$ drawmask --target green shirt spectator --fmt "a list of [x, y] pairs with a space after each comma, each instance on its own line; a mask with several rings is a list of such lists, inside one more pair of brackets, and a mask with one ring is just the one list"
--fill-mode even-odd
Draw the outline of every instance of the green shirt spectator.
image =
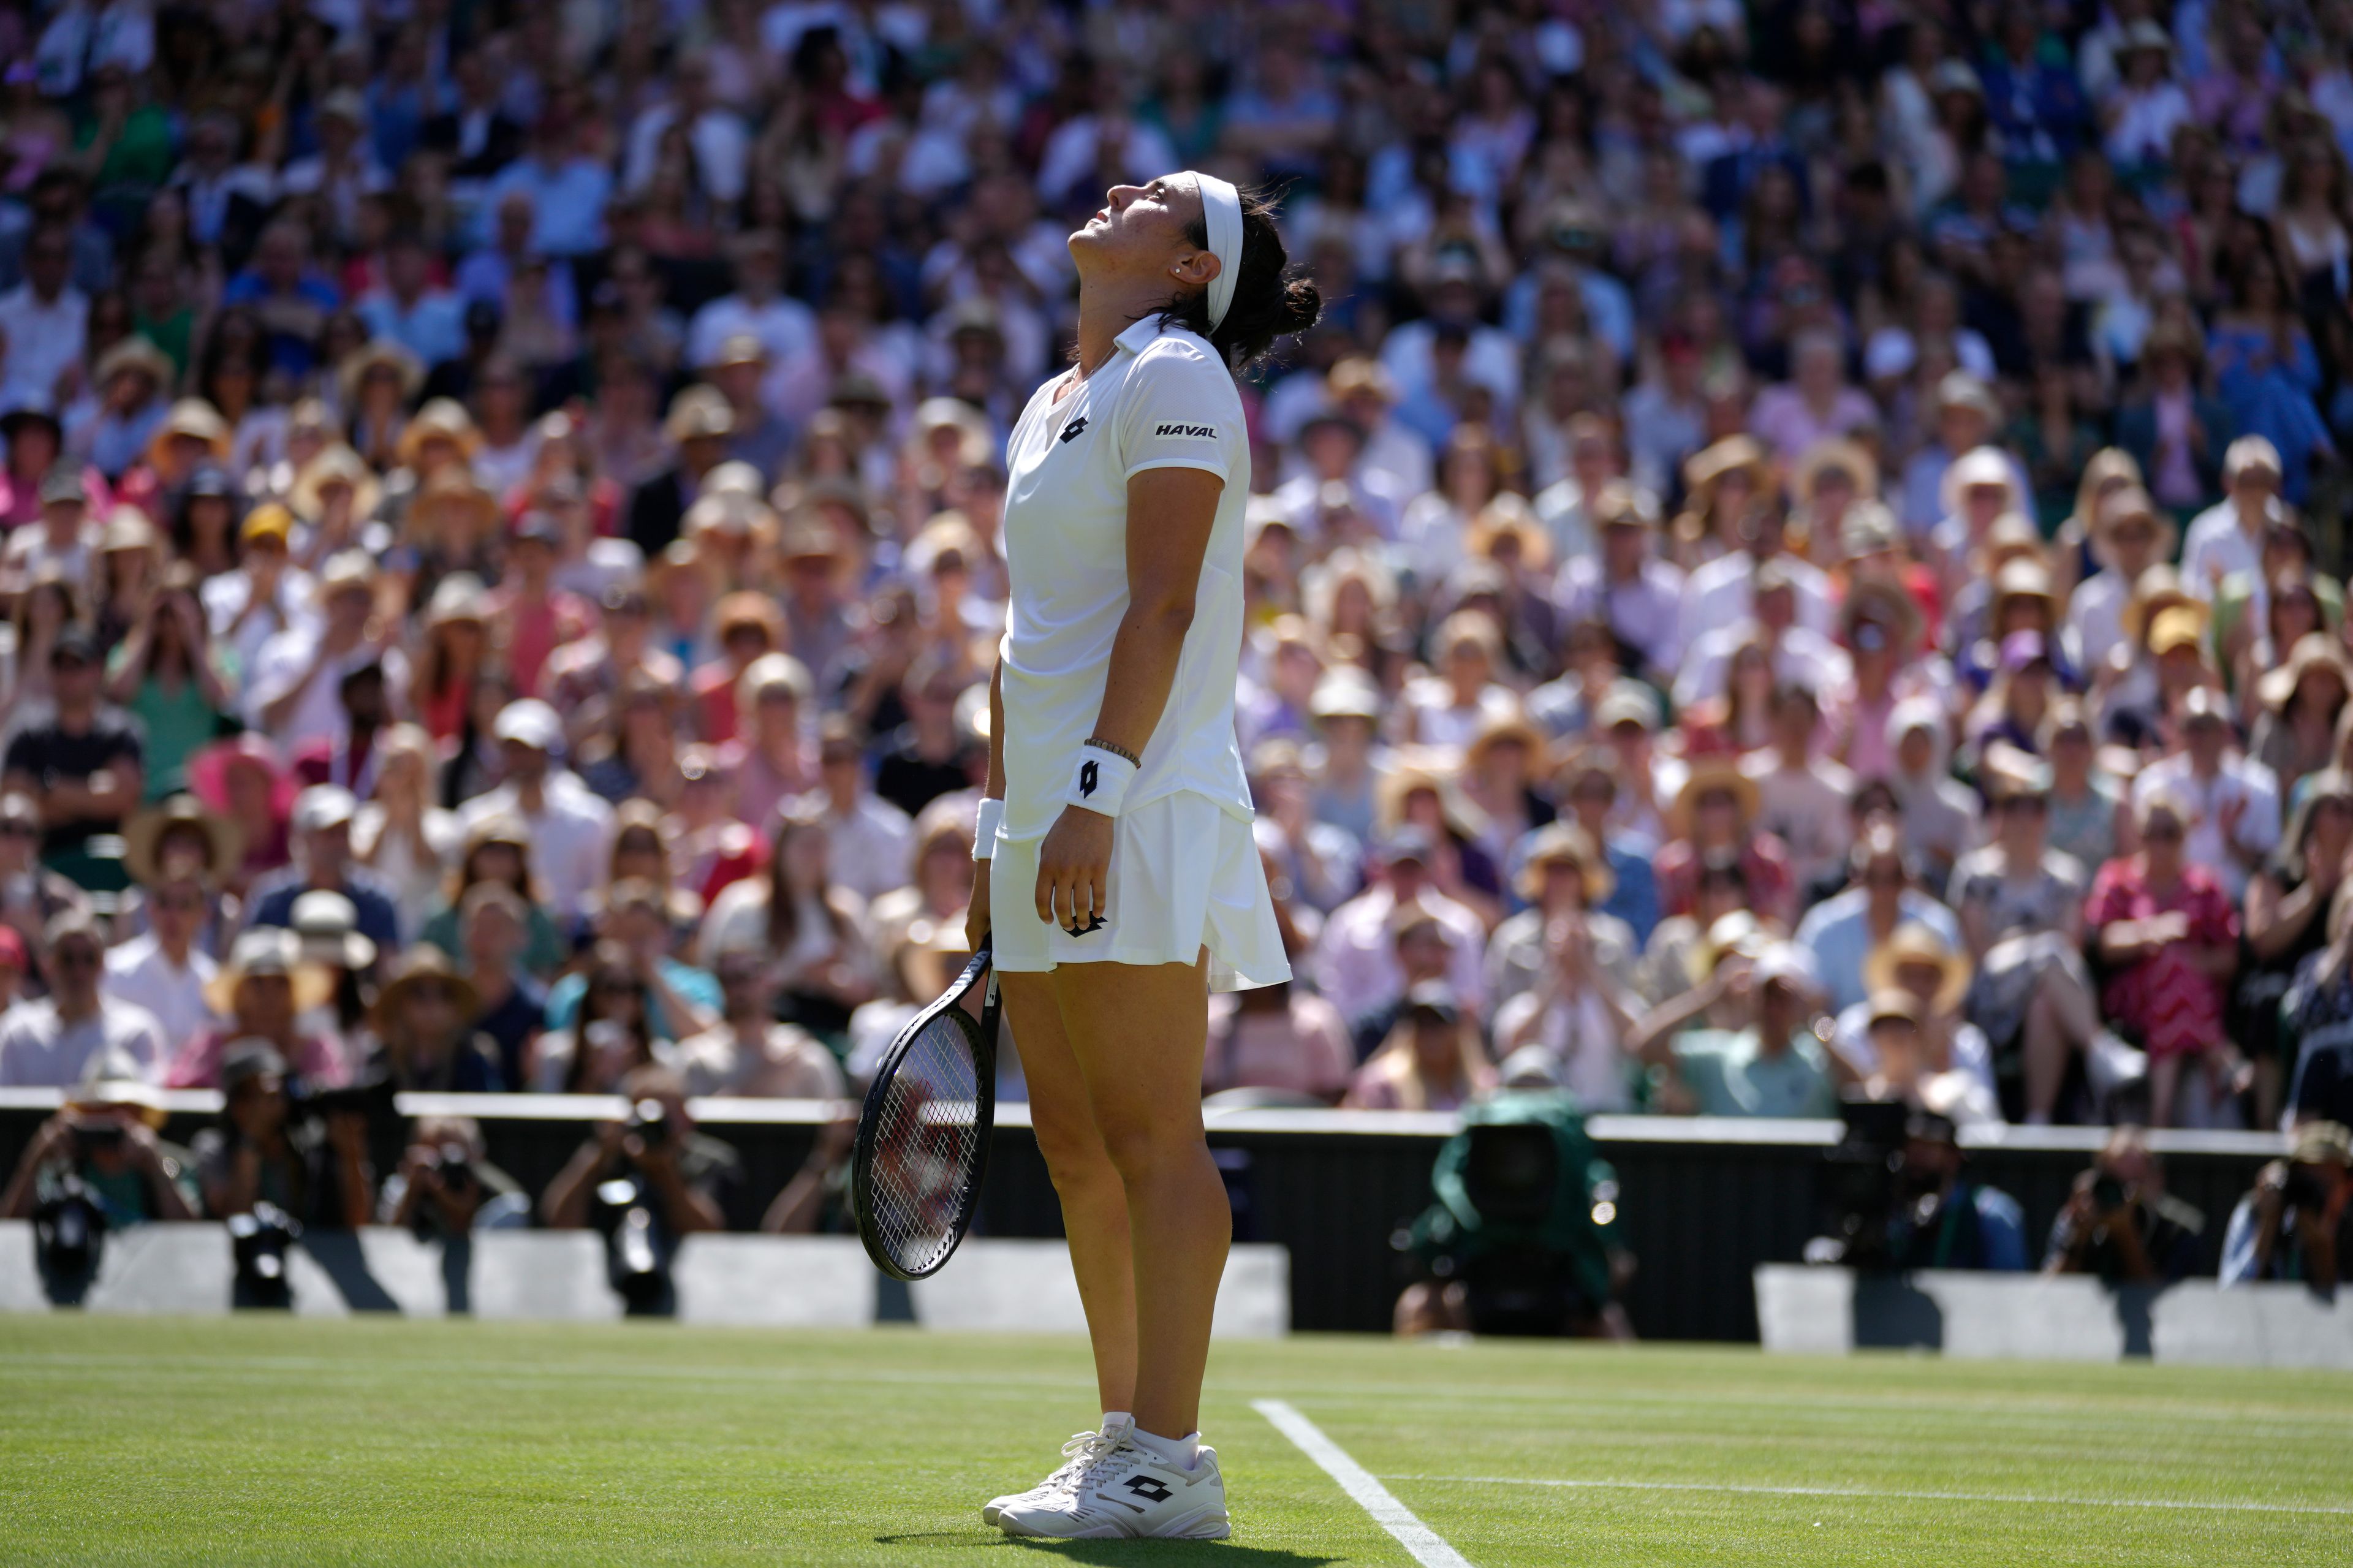
[[1794, 1032], [1780, 1049], [1766, 1050], [1756, 1027], [1734, 1031], [1714, 1029], [1692, 1031], [1675, 1039], [1672, 1046], [1676, 1070], [1694, 1099], [1697, 1114], [1736, 1117], [1828, 1118], [1836, 1115], [1836, 1100], [1819, 1043], [1809, 1031]]

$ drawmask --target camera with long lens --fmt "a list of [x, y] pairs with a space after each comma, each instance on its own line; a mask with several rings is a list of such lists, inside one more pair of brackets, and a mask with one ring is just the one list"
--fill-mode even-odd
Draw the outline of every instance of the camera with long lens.
[[331, 1087], [315, 1087], [298, 1078], [288, 1079], [289, 1125], [322, 1124], [329, 1117], [342, 1113], [363, 1116], [373, 1127], [396, 1116], [394, 1083], [387, 1074], [376, 1073], [351, 1084]]
[[288, 1268], [288, 1252], [301, 1232], [300, 1224], [270, 1203], [257, 1201], [250, 1212], [230, 1215], [227, 1225], [231, 1242], [234, 1268], [232, 1305], [241, 1308], [284, 1310], [292, 1307], [292, 1291]]
[[649, 1149], [666, 1147], [671, 1139], [672, 1130], [665, 1106], [659, 1099], [647, 1098], [634, 1101], [625, 1123], [627, 1131], [636, 1136], [643, 1146]]
[[1815, 1193], [1820, 1229], [1803, 1253], [1808, 1263], [1841, 1265], [1860, 1269], [1884, 1269], [1894, 1266], [1889, 1235], [1907, 1195], [1905, 1163], [1907, 1108], [1900, 1102], [1849, 1101], [1841, 1105], [1842, 1134], [1816, 1170]]
[[670, 1268], [674, 1244], [657, 1201], [642, 1177], [634, 1173], [601, 1181], [595, 1190], [597, 1226], [605, 1239], [607, 1281], [623, 1301], [626, 1312], [633, 1317], [668, 1315], [674, 1301]]
[[[101, 1262], [108, 1223], [103, 1208], [94, 1200], [78, 1176], [67, 1174], [58, 1179], [35, 1210], [33, 1226], [37, 1268], [52, 1300], [65, 1304], [79, 1302], [97, 1274]], [[78, 1137], [86, 1137], [90, 1129], [79, 1131]]]
[[[421, 1165], [437, 1175], [443, 1190], [453, 1197], [463, 1198], [473, 1195], [480, 1182], [466, 1144], [448, 1140], [424, 1152]], [[410, 1231], [420, 1240], [427, 1240], [443, 1232], [442, 1217], [436, 1204], [419, 1201], [411, 1206]]]

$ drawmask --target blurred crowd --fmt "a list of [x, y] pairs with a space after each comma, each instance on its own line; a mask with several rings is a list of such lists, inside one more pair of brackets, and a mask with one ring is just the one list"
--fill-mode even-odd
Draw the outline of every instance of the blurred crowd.
[[2263, 1127], [2353, 1121], [2353, 686], [2338, 570], [2353, 401], [2353, 6], [2343, 0], [1814, 0], [1219, 5], [1027, 0], [69, 1], [0, 10], [0, 1086], [139, 1081], [264, 1097], [343, 1088], [839, 1097], [958, 964], [1006, 566], [998, 550], [1007, 426], [1068, 345], [1074, 289], [1063, 237], [1112, 185], [1192, 165], [1282, 187], [1288, 247], [1330, 302], [1324, 323], [1245, 387], [1254, 449], [1239, 733], [1295, 981], [1215, 1001], [1203, 1090], [1253, 1102], [1449, 1110], [1508, 1082], [1567, 1089], [1588, 1110], [1820, 1117], [1860, 1097], [1949, 1121]]

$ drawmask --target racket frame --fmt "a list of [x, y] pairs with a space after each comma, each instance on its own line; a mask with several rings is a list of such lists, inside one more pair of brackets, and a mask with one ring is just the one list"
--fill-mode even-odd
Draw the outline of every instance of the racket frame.
[[[851, 1157], [849, 1197], [859, 1236], [871, 1261], [885, 1275], [906, 1283], [928, 1278], [947, 1264], [968, 1232], [986, 1176], [993, 1137], [998, 1034], [1001, 1006], [993, 964], [991, 938], [986, 936], [955, 983], [902, 1029], [876, 1070], [862, 1105]], [[949, 1229], [946, 1246], [930, 1268], [913, 1273], [892, 1258], [874, 1215], [872, 1180], [885, 1092], [919, 1034], [943, 1014], [952, 1010], [971, 1046], [976, 1068], [975, 1125], [976, 1135], [971, 1173]], [[987, 986], [978, 1021], [962, 1005], [976, 983]]]

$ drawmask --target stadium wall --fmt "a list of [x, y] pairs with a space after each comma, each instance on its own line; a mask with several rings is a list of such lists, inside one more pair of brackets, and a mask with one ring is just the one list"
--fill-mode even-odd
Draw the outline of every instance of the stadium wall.
[[[1814, 1171], [1839, 1131], [1836, 1122], [1596, 1117], [1588, 1127], [1620, 1178], [1620, 1228], [1639, 1264], [1626, 1303], [1637, 1332], [1649, 1339], [1756, 1342], [1759, 1337], [1753, 1276], [1759, 1264], [1797, 1262], [1817, 1226]], [[1210, 1136], [1236, 1201], [1236, 1240], [1278, 1244], [1289, 1252], [1293, 1330], [1385, 1332], [1396, 1294], [1412, 1276], [1390, 1238], [1428, 1204], [1430, 1164], [1456, 1121], [1444, 1112], [1234, 1111], [1211, 1117]], [[491, 1158], [532, 1193], [541, 1192], [599, 1120], [619, 1116], [622, 1102], [611, 1097], [401, 1095], [403, 1114], [465, 1114], [481, 1123]], [[737, 1148], [746, 1174], [733, 1223], [746, 1230], [804, 1161], [829, 1109], [820, 1101], [712, 1100], [691, 1102], [701, 1129]], [[2038, 1250], [2073, 1180], [2105, 1139], [2102, 1129], [2011, 1127], [1965, 1139], [1975, 1178], [2008, 1190], [2024, 1207], [2030, 1244]], [[2166, 1161], [2169, 1190], [2205, 1212], [2202, 1271], [2212, 1273], [2230, 1209], [2282, 1141], [2261, 1134], [2158, 1132], [2150, 1141]], [[1003, 1107], [976, 1234], [1008, 1237], [1057, 1237], [1060, 1215], [1022, 1106]], [[60, 1102], [57, 1090], [0, 1089], [0, 1170], [11, 1169], [36, 1128]], [[218, 1108], [216, 1093], [173, 1093], [165, 1137], [185, 1142]], [[400, 1126], [390, 1121], [377, 1130], [376, 1169], [397, 1163]]]

